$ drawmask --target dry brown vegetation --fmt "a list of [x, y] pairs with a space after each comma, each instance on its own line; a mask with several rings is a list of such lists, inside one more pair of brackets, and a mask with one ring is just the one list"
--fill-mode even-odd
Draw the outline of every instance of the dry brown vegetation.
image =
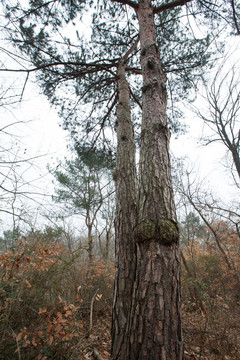
[[[215, 241], [210, 235], [204, 243], [196, 239], [189, 250], [188, 246], [184, 246], [183, 253], [187, 262], [187, 266], [183, 267], [182, 277], [183, 311], [183, 328], [185, 344], [185, 359], [204, 359], [208, 360], [215, 359], [240, 359], [240, 297], [239, 274], [240, 267], [239, 250], [239, 238], [237, 233], [225, 222], [221, 221], [212, 224], [217, 232], [221, 245], [225, 252], [226, 259], [220, 251]], [[206, 229], [208, 235], [209, 230]]]
[[65, 247], [51, 242], [39, 242], [39, 239], [27, 239], [23, 238], [14, 248], [0, 254], [0, 312], [0, 358], [5, 360], [22, 359], [79, 359], [83, 358], [81, 354], [88, 352], [94, 337], [94, 331], [98, 330], [100, 334], [105, 328], [105, 317], [110, 313], [112, 296], [113, 266], [100, 260], [92, 263], [90, 268], [76, 253], [74, 259]]
[[[67, 247], [61, 244], [30, 236], [19, 240], [15, 247], [0, 253], [0, 360], [63, 359], [76, 360], [93, 359], [93, 351], [95, 347], [104, 359], [110, 359], [112, 290], [114, 273], [113, 264], [102, 260], [94, 261], [90, 266], [83, 260], [82, 253], [71, 253]], [[221, 240], [228, 257], [234, 262], [235, 269], [230, 270], [222, 255], [212, 240], [204, 243], [196, 239], [194, 244], [184, 246], [183, 255], [186, 263], [182, 272], [183, 314], [183, 330], [185, 346], [185, 359], [211, 360], [215, 359], [236, 360], [240, 358], [240, 289], [236, 272], [240, 269], [238, 237], [224, 223], [215, 225], [222, 231]]]

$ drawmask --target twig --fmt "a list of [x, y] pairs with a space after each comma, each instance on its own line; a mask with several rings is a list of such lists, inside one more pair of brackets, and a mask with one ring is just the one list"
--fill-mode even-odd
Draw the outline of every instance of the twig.
[[93, 355], [94, 359], [99, 360], [105, 360], [98, 352], [95, 347], [93, 350]]
[[89, 331], [93, 330], [92, 329], [93, 323], [93, 307], [94, 301], [99, 289], [97, 289], [93, 297], [92, 298], [90, 308], [90, 322]]
[[19, 343], [17, 339], [17, 336], [16, 339], [17, 349], [18, 359], [21, 360], [20, 348]]

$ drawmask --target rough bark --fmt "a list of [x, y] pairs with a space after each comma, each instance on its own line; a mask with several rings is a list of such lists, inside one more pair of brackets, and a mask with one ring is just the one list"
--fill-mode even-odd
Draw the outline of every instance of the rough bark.
[[135, 238], [137, 249], [136, 277], [131, 310], [129, 334], [130, 338], [129, 351], [125, 359], [132, 360], [151, 360], [182, 359], [183, 348], [181, 332], [180, 297], [180, 265], [179, 232], [177, 224], [173, 194], [169, 153], [170, 132], [168, 128], [166, 110], [167, 97], [166, 92], [166, 78], [163, 72], [156, 42], [154, 15], [150, 0], [140, 0], [136, 11], [139, 23], [141, 50], [141, 63], [143, 79], [142, 97], [143, 109], [140, 161], [140, 169], [138, 214]]
[[135, 259], [136, 253], [133, 233], [136, 220], [136, 175], [135, 152], [134, 133], [131, 118], [129, 90], [128, 84], [126, 80], [123, 62], [120, 62], [118, 70], [118, 83], [119, 101], [117, 109], [117, 117], [116, 128], [118, 145], [117, 150], [116, 169], [114, 173], [114, 178], [116, 186], [116, 216], [115, 225], [116, 247], [116, 268], [113, 309], [112, 322], [112, 353], [114, 359], [122, 359], [126, 360], [126, 347], [128, 342], [126, 337], [127, 333], [126, 329], [128, 322], [135, 271]]

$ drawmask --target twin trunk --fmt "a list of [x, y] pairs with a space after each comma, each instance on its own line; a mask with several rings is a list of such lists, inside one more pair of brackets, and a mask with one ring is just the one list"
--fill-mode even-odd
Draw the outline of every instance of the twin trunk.
[[130, 108], [129, 92], [124, 70], [124, 63], [119, 63], [118, 76], [119, 103], [117, 113], [117, 122], [116, 127], [118, 142], [116, 171], [115, 175], [117, 204], [116, 223], [116, 270], [112, 333], [112, 352], [114, 360], [171, 359], [181, 359], [183, 350], [181, 336], [180, 301], [180, 265], [179, 236], [174, 205], [169, 154], [169, 145], [170, 133], [167, 126], [166, 105], [166, 78], [162, 70], [160, 59], [156, 43], [153, 11], [149, 0], [139, 1], [139, 6], [136, 11], [139, 22], [141, 50], [141, 65], [143, 78], [142, 99], [142, 123], [140, 157], [139, 189], [137, 189], [134, 138]]

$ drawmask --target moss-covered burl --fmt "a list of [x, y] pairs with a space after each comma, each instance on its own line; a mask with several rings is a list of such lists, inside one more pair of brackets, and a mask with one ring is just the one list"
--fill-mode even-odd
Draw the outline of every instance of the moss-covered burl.
[[178, 241], [179, 235], [179, 230], [177, 224], [171, 220], [167, 219], [160, 219], [157, 223], [149, 219], [144, 219], [137, 226], [135, 230], [135, 238], [137, 242], [142, 242], [151, 240], [155, 240], [164, 245], [170, 245]]

